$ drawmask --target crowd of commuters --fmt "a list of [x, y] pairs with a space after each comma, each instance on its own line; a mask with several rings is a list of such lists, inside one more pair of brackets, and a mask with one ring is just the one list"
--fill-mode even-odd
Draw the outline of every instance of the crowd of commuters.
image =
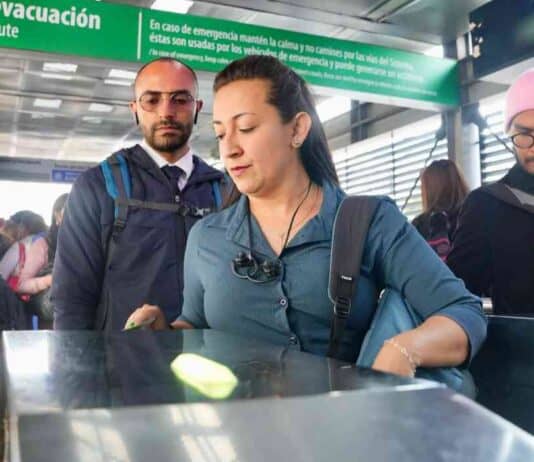
[[[213, 126], [226, 175], [203, 162], [193, 151], [189, 141], [202, 106], [195, 72], [188, 66], [171, 58], [160, 58], [141, 67], [135, 80], [130, 108], [143, 136], [142, 143], [118, 152], [80, 176], [69, 195], [60, 196], [54, 205], [50, 230], [39, 216], [23, 210], [4, 222], [0, 234], [2, 298], [16, 301], [18, 310], [27, 316], [36, 312], [31, 303], [41, 293], [54, 308], [54, 328], [116, 331], [128, 324], [146, 324], [155, 329], [210, 328], [247, 335], [321, 355], [327, 352], [332, 314], [328, 291], [332, 233], [337, 210], [346, 194], [341, 190], [324, 132], [307, 85], [299, 75], [272, 56], [250, 56], [234, 62], [217, 74], [214, 84]], [[496, 314], [534, 314], [534, 246], [529, 245], [534, 229], [534, 69], [523, 74], [511, 87], [506, 98], [506, 131], [513, 145], [517, 163], [500, 182], [470, 192], [457, 166], [450, 160], [434, 161], [420, 173], [423, 211], [410, 225], [391, 200], [381, 197], [365, 241], [358, 292], [341, 346], [355, 358], [374, 317], [381, 289], [394, 288], [423, 318], [422, 324], [385, 341], [372, 366], [376, 369], [411, 376], [416, 366], [434, 367], [467, 365], [485, 339], [486, 321], [478, 296], [491, 296]], [[7, 328], [18, 327], [14, 320]]]

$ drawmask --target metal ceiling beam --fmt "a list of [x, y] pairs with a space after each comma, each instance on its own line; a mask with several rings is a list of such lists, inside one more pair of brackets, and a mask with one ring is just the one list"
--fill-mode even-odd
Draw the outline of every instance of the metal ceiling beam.
[[383, 14], [378, 18], [376, 20], [381, 23], [383, 22], [388, 18], [395, 15], [395, 14], [403, 12], [403, 11], [412, 6], [416, 3], [417, 3], [421, 0], [407, 0], [398, 5], [394, 7], [389, 11]]
[[437, 45], [442, 44], [442, 38], [437, 35], [413, 31], [403, 27], [391, 24], [377, 22], [364, 17], [351, 16], [346, 14], [341, 14], [321, 9], [297, 6], [287, 2], [275, 0], [196, 0], [195, 3], [199, 3], [208, 4], [216, 6], [224, 6], [245, 9], [250, 11], [267, 13], [285, 17], [289, 17], [336, 26], [341, 26], [370, 34], [376, 34], [389, 36], [411, 42], [414, 47], [418, 44], [420, 50], [423, 45]]

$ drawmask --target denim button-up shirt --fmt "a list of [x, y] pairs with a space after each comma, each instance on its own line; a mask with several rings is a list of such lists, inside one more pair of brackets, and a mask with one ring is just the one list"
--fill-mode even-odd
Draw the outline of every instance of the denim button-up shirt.
[[[280, 278], [261, 285], [238, 277], [232, 273], [232, 261], [241, 252], [249, 250], [247, 198], [243, 196], [236, 204], [197, 223], [190, 232], [186, 250], [184, 269], [184, 302], [181, 319], [198, 328], [211, 328], [266, 340], [278, 344], [322, 355], [326, 354], [333, 311], [328, 295], [329, 270], [334, 219], [339, 205], [345, 195], [338, 187], [324, 183], [322, 208], [290, 241], [279, 257], [273, 251], [254, 218], [250, 219], [254, 255], [261, 261], [280, 259], [282, 267]], [[467, 291], [462, 281], [456, 278], [401, 213], [391, 199], [383, 198], [371, 222], [364, 249], [357, 292], [340, 351], [348, 351], [356, 358], [377, 306], [377, 295], [384, 286], [397, 289], [423, 318], [436, 314], [446, 316], [456, 321], [465, 331], [469, 339], [472, 358], [484, 339], [486, 331], [486, 319], [482, 312], [480, 300]]]

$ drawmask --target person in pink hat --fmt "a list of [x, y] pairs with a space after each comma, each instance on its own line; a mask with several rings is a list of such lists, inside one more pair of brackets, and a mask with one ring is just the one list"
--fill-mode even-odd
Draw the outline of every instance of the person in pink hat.
[[534, 99], [534, 67], [519, 76], [508, 90], [505, 103], [505, 131], [513, 146], [516, 163], [503, 178], [495, 183], [476, 189], [467, 197], [459, 217], [459, 224], [447, 262], [455, 274], [463, 280], [470, 291], [478, 295], [491, 297], [495, 314], [508, 315], [534, 315]]

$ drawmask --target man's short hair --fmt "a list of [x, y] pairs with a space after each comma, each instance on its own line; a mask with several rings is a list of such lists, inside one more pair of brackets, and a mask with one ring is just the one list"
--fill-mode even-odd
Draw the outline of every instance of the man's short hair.
[[135, 91], [138, 79], [144, 70], [150, 65], [157, 62], [164, 62], [175, 63], [179, 64], [189, 70], [193, 77], [194, 81], [197, 90], [198, 92], [198, 79], [196, 74], [194, 70], [190, 66], [183, 62], [175, 58], [165, 57], [161, 57], [152, 60], [142, 65], [137, 72], [133, 85], [134, 98], [135, 100]]

